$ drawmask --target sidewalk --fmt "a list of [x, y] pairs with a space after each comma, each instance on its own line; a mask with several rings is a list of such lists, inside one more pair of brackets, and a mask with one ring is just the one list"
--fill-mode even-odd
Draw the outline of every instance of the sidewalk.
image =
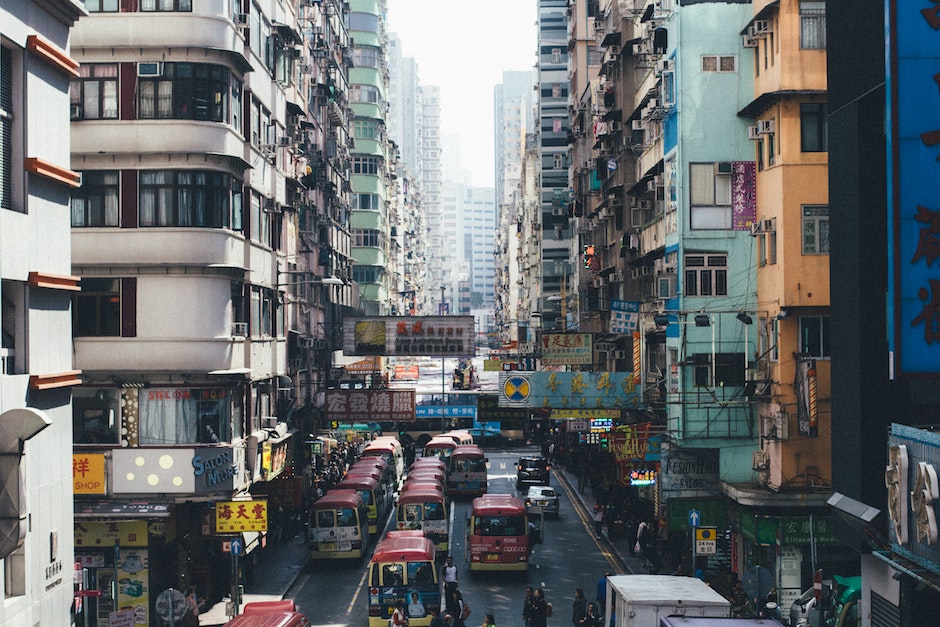
[[[307, 546], [301, 535], [276, 546], [269, 546], [259, 550], [254, 567], [254, 583], [246, 587], [242, 600], [242, 604], [255, 601], [279, 600], [283, 598], [300, 575], [308, 561], [309, 557]], [[200, 626], [222, 626], [230, 619], [226, 614], [226, 606], [230, 599], [226, 597], [200, 614]]]
[[[617, 558], [622, 572], [615, 572], [615, 574], [650, 574], [649, 569], [645, 567], [643, 558], [630, 556], [630, 542], [626, 536], [613, 539], [609, 537], [606, 525], [599, 541], [609, 549]], [[568, 495], [574, 496], [587, 519], [591, 520], [592, 513], [596, 502], [589, 486], [584, 487], [583, 493], [579, 493], [577, 489], [577, 480], [574, 474], [558, 466], [553, 466], [552, 470]], [[671, 564], [664, 564], [659, 574], [671, 574], [674, 570]]]

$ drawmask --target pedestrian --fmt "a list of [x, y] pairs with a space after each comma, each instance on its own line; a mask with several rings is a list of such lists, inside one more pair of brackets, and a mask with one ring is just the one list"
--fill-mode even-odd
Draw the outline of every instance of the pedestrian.
[[458, 568], [454, 565], [452, 556], [448, 555], [443, 569], [443, 582], [444, 580], [445, 593], [450, 590], [456, 590], [458, 583]]
[[407, 627], [408, 623], [408, 620], [405, 614], [405, 606], [403, 601], [398, 601], [392, 614], [389, 621], [389, 627]]
[[532, 605], [534, 598], [533, 588], [530, 586], [525, 587], [525, 596], [522, 616], [525, 627], [531, 627], [532, 609]]
[[428, 609], [428, 613], [431, 617], [429, 627], [444, 627], [445, 624], [444, 619], [437, 608], [432, 606]]
[[451, 603], [448, 604], [449, 610], [448, 610], [454, 617], [454, 625], [457, 627], [465, 627], [465, 620], [470, 614], [466, 611], [467, 607], [463, 599], [462, 594], [457, 588], [454, 588], [451, 593]]
[[532, 605], [530, 627], [546, 627], [547, 623], [547, 618], [549, 614], [549, 606], [544, 597], [543, 589], [539, 588], [534, 591]]
[[446, 613], [443, 620], [445, 627], [452, 627], [454, 623], [453, 617], [450, 613]]
[[579, 627], [602, 627], [602, 618], [598, 610], [598, 606], [592, 602], [587, 604], [586, 610], [584, 615], [579, 623]]
[[494, 615], [490, 613], [485, 614], [484, 620], [481, 627], [496, 627]]
[[186, 591], [184, 599], [186, 609], [182, 619], [182, 623], [183, 627], [199, 627], [199, 616], [204, 600], [198, 600], [195, 587], [190, 585]]
[[604, 576], [599, 579], [597, 586], [597, 593], [595, 601], [600, 609], [600, 613], [603, 614], [605, 610], [606, 602], [607, 578], [613, 574], [611, 571], [606, 571]]
[[595, 536], [597, 539], [601, 538], [601, 534], [603, 525], [604, 513], [603, 507], [599, 505], [595, 505], [593, 512], [593, 517], [595, 532]]
[[579, 627], [583, 624], [582, 620], [586, 614], [587, 604], [582, 588], [576, 588], [572, 612], [572, 623], [575, 627]]

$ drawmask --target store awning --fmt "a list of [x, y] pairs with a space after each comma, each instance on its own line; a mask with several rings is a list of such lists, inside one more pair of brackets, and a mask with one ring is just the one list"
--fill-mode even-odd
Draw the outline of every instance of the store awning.
[[169, 517], [173, 504], [169, 502], [84, 501], [74, 501], [74, 517], [88, 519], [95, 518], [101, 519], [130, 518], [164, 518]]

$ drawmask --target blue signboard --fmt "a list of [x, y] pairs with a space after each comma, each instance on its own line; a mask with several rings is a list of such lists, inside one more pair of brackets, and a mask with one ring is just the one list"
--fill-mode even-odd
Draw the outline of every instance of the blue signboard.
[[633, 374], [626, 372], [518, 372], [500, 373], [500, 393], [498, 397], [500, 407], [525, 407], [562, 409], [638, 408], [639, 400]]
[[[475, 419], [477, 414], [477, 406], [444, 406], [443, 413], [445, 417], [470, 417]], [[442, 407], [439, 405], [420, 405], [415, 407], [415, 415], [417, 418], [428, 417], [441, 417], [442, 413]]]
[[889, 248], [891, 268], [889, 275], [891, 300], [889, 344], [894, 358], [895, 376], [940, 374], [940, 199], [940, 97], [936, 77], [940, 61], [940, 5], [911, 0], [888, 0], [886, 77], [887, 84], [889, 199]]

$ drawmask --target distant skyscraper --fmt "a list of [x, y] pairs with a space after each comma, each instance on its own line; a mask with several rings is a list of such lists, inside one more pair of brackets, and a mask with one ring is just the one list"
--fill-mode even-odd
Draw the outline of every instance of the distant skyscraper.
[[533, 100], [533, 87], [535, 83], [535, 73], [531, 71], [504, 71], [502, 83], [496, 85], [494, 89], [494, 130], [496, 198], [498, 212], [511, 195], [513, 190], [518, 183], [518, 175], [510, 175], [507, 180], [507, 166], [520, 164], [525, 147], [524, 142], [526, 133], [534, 129]]

